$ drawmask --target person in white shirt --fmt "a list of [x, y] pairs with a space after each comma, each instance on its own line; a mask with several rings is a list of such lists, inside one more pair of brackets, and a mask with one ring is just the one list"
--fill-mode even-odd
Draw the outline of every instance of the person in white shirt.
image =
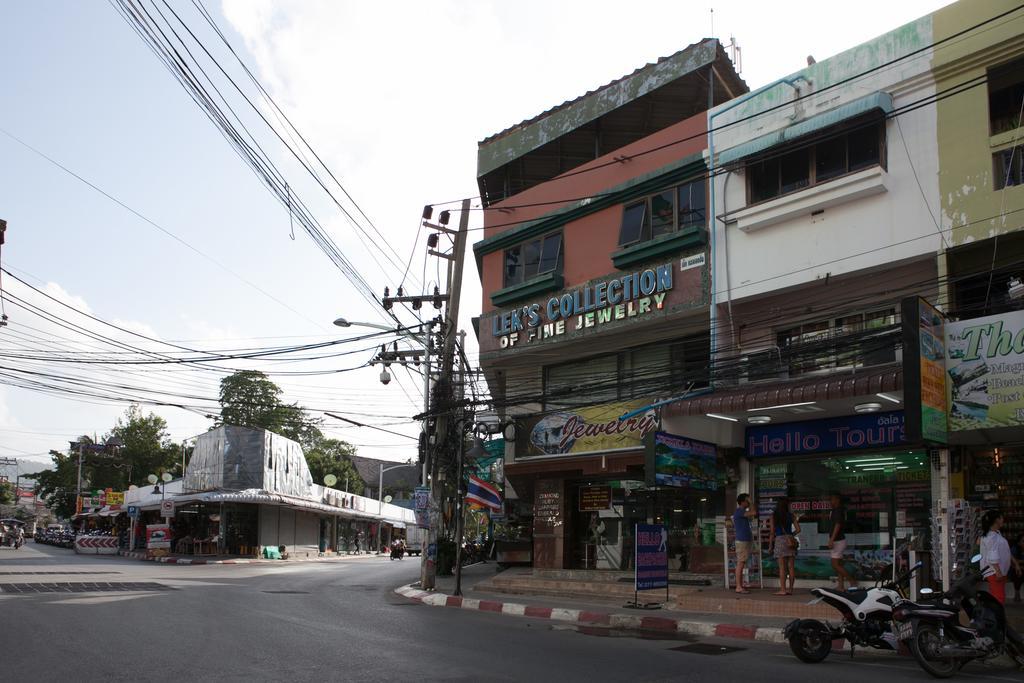
[[1010, 568], [1013, 561], [1008, 541], [999, 533], [1005, 520], [1000, 510], [988, 510], [982, 518], [982, 529], [983, 535], [980, 542], [981, 562], [983, 573], [987, 580], [990, 594], [998, 600], [1001, 604], [1005, 604], [1005, 590]]

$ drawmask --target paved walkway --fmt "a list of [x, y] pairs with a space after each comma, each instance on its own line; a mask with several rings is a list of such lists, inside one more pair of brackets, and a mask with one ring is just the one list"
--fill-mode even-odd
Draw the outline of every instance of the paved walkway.
[[[793, 596], [773, 596], [774, 588], [755, 590], [743, 596], [722, 588], [695, 589], [684, 599], [673, 598], [659, 609], [629, 609], [619, 595], [610, 594], [605, 600], [594, 594], [586, 598], [552, 595], [508, 594], [494, 591], [495, 578], [518, 570], [508, 570], [499, 574], [494, 563], [484, 563], [463, 568], [462, 596], [454, 596], [455, 577], [437, 577], [435, 591], [421, 591], [416, 583], [396, 589], [399, 594], [427, 605], [482, 611], [550, 620], [586, 626], [628, 630], [655, 631], [670, 631], [698, 636], [714, 636], [784, 643], [783, 627], [796, 618], [820, 618], [838, 622], [839, 614], [826, 604], [808, 605], [812, 597], [807, 589], [798, 589]], [[1024, 625], [1024, 610], [1019, 603], [1009, 602], [1006, 607], [1010, 621], [1020, 626]], [[640, 602], [664, 601], [663, 591], [640, 593]], [[847, 644], [836, 642], [833, 648], [842, 650]]]

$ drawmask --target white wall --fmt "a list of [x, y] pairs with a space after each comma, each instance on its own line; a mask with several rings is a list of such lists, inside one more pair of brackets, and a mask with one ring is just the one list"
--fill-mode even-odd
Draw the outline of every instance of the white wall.
[[[818, 216], [811, 215], [826, 194], [836, 195], [833, 181], [764, 203], [789, 205], [797, 214], [771, 225], [747, 232], [715, 219], [715, 286], [717, 303], [746, 298], [937, 251], [942, 245], [929, 211], [939, 216], [938, 160], [935, 105], [927, 105], [886, 123], [887, 172], [883, 191], [829, 206]], [[795, 90], [784, 83], [762, 90], [714, 109], [710, 124], [720, 132], [712, 133], [715, 154], [878, 91], [891, 93], [896, 108], [935, 94], [934, 83], [930, 74], [931, 52], [927, 50], [893, 66], [811, 97], [798, 105], [789, 105], [722, 130], [723, 125], [794, 100]], [[931, 19], [927, 17], [799, 72], [812, 82], [795, 81], [803, 94], [816, 91], [931, 43]], [[746, 177], [741, 170], [717, 176], [715, 216], [734, 215], [746, 206]], [[915, 180], [915, 169], [924, 194]]]

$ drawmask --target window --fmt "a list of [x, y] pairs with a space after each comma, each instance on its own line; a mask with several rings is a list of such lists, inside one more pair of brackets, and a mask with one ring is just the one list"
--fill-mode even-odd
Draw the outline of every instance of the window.
[[896, 309], [892, 307], [864, 312], [860, 312], [824, 320], [812, 321], [777, 332], [777, 343], [784, 359], [788, 362], [789, 376], [843, 368], [854, 368], [885, 364], [896, 360], [896, 342], [901, 332], [897, 322]]
[[624, 207], [619, 242], [619, 246], [627, 246], [646, 241], [690, 227], [706, 225], [705, 212], [706, 203], [704, 178], [686, 184], [667, 189]]
[[1017, 146], [993, 154], [995, 188], [999, 190], [1024, 184], [1024, 146]]
[[542, 274], [557, 270], [562, 265], [562, 232], [556, 232], [505, 250], [504, 283], [506, 287], [522, 283]]
[[655, 343], [587, 359], [545, 368], [545, 409], [568, 408], [676, 393], [691, 388], [702, 388], [709, 385], [710, 337], [705, 333], [678, 340]]
[[990, 129], [992, 135], [1016, 129], [1021, 126], [1021, 107], [1024, 100], [1024, 59], [1019, 59], [1015, 61], [989, 70], [988, 75]]
[[862, 120], [844, 131], [833, 129], [824, 140], [799, 143], [799, 149], [781, 153], [777, 151], [764, 158], [757, 159], [747, 164], [748, 191], [749, 204], [753, 204], [801, 190], [859, 170], [884, 163], [884, 121]]

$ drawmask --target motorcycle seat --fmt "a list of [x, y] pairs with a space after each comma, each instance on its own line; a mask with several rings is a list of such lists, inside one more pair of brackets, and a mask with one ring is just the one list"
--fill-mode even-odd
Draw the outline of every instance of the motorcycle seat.
[[862, 600], [866, 592], [866, 588], [857, 587], [842, 591], [829, 588], [817, 588], [812, 591], [821, 594], [825, 594], [843, 598], [850, 600], [855, 600], [857, 601]]

